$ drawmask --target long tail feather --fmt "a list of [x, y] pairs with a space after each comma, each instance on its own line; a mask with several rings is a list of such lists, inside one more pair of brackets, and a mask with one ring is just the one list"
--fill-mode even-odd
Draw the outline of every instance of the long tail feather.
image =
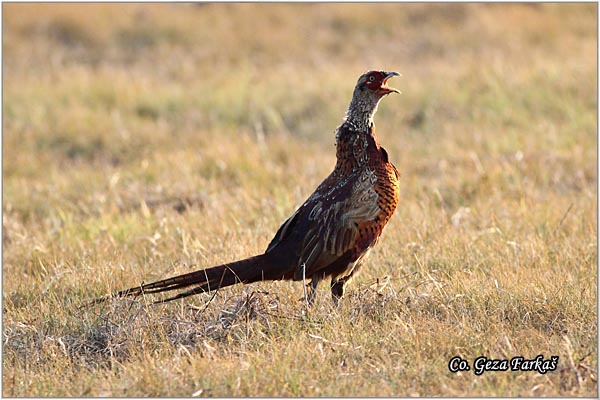
[[143, 294], [152, 294], [181, 289], [196, 285], [193, 289], [180, 293], [174, 296], [157, 302], [165, 302], [197, 294], [216, 290], [239, 283], [252, 283], [263, 279], [268, 280], [278, 279], [277, 268], [270, 260], [269, 254], [263, 254], [254, 257], [193, 272], [138, 286], [100, 297], [90, 302], [85, 306], [101, 303], [113, 298], [130, 297], [136, 297]]

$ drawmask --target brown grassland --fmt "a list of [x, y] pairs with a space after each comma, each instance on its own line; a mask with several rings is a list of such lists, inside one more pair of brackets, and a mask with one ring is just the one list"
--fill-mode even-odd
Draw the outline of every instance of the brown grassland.
[[[3, 396], [597, 396], [597, 4], [3, 4]], [[153, 307], [146, 298], [119, 300], [80, 310], [87, 299], [119, 289], [263, 252], [278, 227], [334, 167], [334, 128], [341, 122], [358, 75], [371, 68], [402, 72], [392, 83], [404, 93], [383, 100], [375, 120], [380, 140], [401, 173], [401, 204], [338, 309], [333, 306], [325, 284], [313, 309], [304, 310], [302, 283], [265, 282]], [[477, 356], [502, 359], [559, 355], [558, 369], [552, 372], [448, 372], [448, 360], [457, 354], [472, 363]]]

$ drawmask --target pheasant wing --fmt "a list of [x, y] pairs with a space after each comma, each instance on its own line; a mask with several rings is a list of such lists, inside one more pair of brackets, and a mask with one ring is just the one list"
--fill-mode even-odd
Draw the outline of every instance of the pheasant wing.
[[326, 268], [344, 256], [355, 247], [359, 236], [359, 224], [375, 219], [380, 211], [377, 201], [378, 196], [374, 188], [376, 177], [370, 170], [363, 170], [341, 177], [331, 175], [319, 186], [315, 192], [280, 228], [268, 247], [268, 253], [284, 243], [293, 245], [296, 249], [295, 253], [298, 257], [294, 274], [294, 279], [298, 280], [305, 276], [310, 276]]
[[361, 223], [374, 220], [380, 211], [377, 201], [378, 196], [372, 185], [362, 185], [363, 181], [360, 177], [348, 183], [346, 187], [334, 191], [331, 197], [327, 197], [322, 201], [316, 203], [309, 214], [310, 226], [305, 235], [297, 269], [295, 275], [296, 280], [302, 275], [311, 276], [326, 268], [355, 248], [359, 237], [359, 228]]

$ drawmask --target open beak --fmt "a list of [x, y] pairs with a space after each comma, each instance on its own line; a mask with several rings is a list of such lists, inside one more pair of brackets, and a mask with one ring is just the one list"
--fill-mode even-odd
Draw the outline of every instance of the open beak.
[[387, 72], [385, 77], [382, 83], [380, 90], [382, 90], [386, 92], [387, 93], [385, 94], [394, 92], [395, 93], [401, 93], [399, 90], [388, 86], [387, 85], [388, 80], [395, 76], [400, 76], [402, 75], [396, 72]]

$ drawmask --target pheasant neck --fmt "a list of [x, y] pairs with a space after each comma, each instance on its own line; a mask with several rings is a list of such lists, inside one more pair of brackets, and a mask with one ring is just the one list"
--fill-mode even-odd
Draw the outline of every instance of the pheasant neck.
[[364, 133], [369, 132], [371, 127], [373, 126], [373, 118], [376, 112], [381, 97], [362, 95], [355, 91], [354, 95], [346, 113], [344, 120], [344, 125], [346, 125], [354, 131]]

